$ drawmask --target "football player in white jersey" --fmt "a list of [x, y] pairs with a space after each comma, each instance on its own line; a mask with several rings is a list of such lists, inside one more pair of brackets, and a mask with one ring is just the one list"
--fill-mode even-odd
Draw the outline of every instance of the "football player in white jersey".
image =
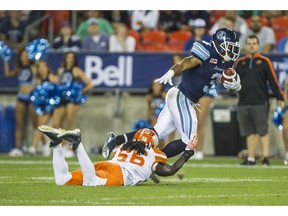
[[[87, 154], [81, 141], [81, 133], [79, 129], [71, 130], [56, 129], [43, 124], [38, 129], [51, 139], [50, 147], [53, 147], [53, 166], [56, 185], [72, 185], [95, 186], [133, 186], [147, 180], [153, 171], [160, 176], [167, 176], [174, 175], [194, 153], [194, 149], [197, 143], [197, 137], [195, 137], [194, 141], [182, 155], [172, 166], [167, 164], [167, 158], [165, 154], [157, 148], [159, 140], [157, 135], [154, 131], [147, 128], [141, 129], [137, 132], [132, 140], [117, 146], [113, 151], [113, 159], [108, 161], [103, 161], [93, 164]], [[73, 172], [68, 172], [68, 166], [63, 155], [61, 143], [63, 139], [69, 142], [76, 153], [81, 169]]]

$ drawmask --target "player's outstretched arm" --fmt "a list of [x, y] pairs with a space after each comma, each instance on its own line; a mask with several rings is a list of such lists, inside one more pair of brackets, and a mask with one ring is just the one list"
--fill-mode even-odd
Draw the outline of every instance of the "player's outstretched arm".
[[194, 155], [194, 150], [185, 150], [181, 157], [171, 166], [171, 165], [164, 163], [158, 163], [156, 167], [155, 173], [160, 176], [170, 176], [175, 174], [189, 159], [191, 157]]
[[172, 81], [172, 77], [176, 74], [177, 75], [181, 74], [182, 72], [195, 67], [201, 64], [201, 61], [198, 59], [192, 56], [190, 56], [183, 59], [183, 60], [178, 63], [173, 65], [169, 70], [167, 73], [166, 73], [161, 77], [155, 80], [154, 82], [157, 82], [165, 84], [168, 83], [172, 86], [173, 85]]

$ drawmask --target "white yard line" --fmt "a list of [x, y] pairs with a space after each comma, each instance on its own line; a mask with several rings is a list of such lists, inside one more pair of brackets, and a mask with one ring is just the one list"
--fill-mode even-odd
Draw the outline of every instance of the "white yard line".
[[0, 176], [0, 179], [2, 179], [13, 178], [11, 177], [15, 178], [17, 176]]
[[[162, 182], [169, 183], [173, 183], [178, 182], [176, 183], [183, 182], [202, 182], [217, 183], [221, 182], [225, 183], [238, 182], [272, 182], [283, 181], [283, 179], [287, 179], [288, 177], [284, 176], [281, 179], [277, 178], [262, 179], [256, 178], [244, 178], [240, 179], [228, 178], [193, 178], [185, 179], [185, 178], [181, 180], [178, 178], [166, 178], [160, 177], [160, 181]], [[23, 179], [27, 179], [30, 181], [22, 181], [16, 183], [20, 184], [37, 183], [50, 182], [54, 182], [54, 177], [48, 176], [50, 177], [33, 177], [25, 178]], [[15, 176], [1, 176], [0, 179], [4, 179], [15, 178]], [[15, 184], [15, 182], [0, 182], [0, 184]]]
[[46, 168], [32, 167], [27, 168], [29, 167], [13, 167], [11, 168], [0, 168], [0, 171], [5, 171], [18, 170], [22, 170], [20, 171], [27, 170], [50, 170], [53, 168], [51, 167], [52, 168], [48, 167]]
[[[236, 194], [216, 194], [198, 195], [178, 195], [178, 194], [174, 196], [175, 195], [161, 196], [151, 196], [143, 197], [145, 196], [139, 197], [140, 196], [135, 197], [131, 196], [130, 198], [129, 196], [129, 200], [148, 199], [162, 199], [160, 200], [167, 199], [177, 199], [182, 198], [180, 199], [201, 198], [219, 198], [226, 197], [224, 198], [233, 197], [240, 197], [238, 196], [245, 197], [259, 197], [278, 196], [288, 196], [288, 193], [278, 194], [268, 194], [265, 193], [261, 194], [240, 194], [242, 195]], [[99, 199], [104, 201], [113, 200], [123, 200], [123, 198], [119, 197], [115, 198], [105, 198]]]
[[[43, 180], [42, 182], [32, 181], [15, 181], [11, 182], [0, 182], [0, 184], [7, 184], [5, 185], [12, 184], [12, 185], [19, 184], [43, 184]], [[50, 183], [50, 180], [49, 181]]]
[[[29, 177], [27, 178], [28, 177], [21, 178], [25, 180], [26, 179], [30, 181], [18, 181], [14, 182], [16, 181], [10, 182], [0, 182], [0, 184], [15, 184], [15, 183], [19, 184], [38, 183], [42, 183], [46, 181], [46, 182], [49, 181], [49, 182], [54, 181], [54, 177], [50, 177], [52, 176], [48, 177]], [[0, 176], [0, 179], [13, 179], [17, 178], [17, 176]]]
[[[34, 165], [52, 165], [52, 161], [47, 161], [35, 160], [27, 161], [29, 160], [22, 161], [18, 161], [4, 160], [0, 160], [0, 165], [3, 164], [9, 164], [16, 165], [14, 164], [21, 165], [31, 165], [29, 164]], [[66, 162], [69, 164], [74, 165], [78, 165], [79, 163], [75, 161], [72, 162], [68, 161]], [[1, 167], [0, 170], [2, 169]]]
[[188, 164], [183, 165], [189, 167], [194, 167], [199, 168], [197, 167], [204, 168], [247, 168], [251, 169], [250, 168], [254, 169], [255, 168], [260, 169], [258, 168], [269, 169], [288, 169], [288, 167], [284, 165], [274, 165], [266, 166], [258, 165], [250, 166], [246, 166], [238, 164], [192, 164], [188, 163]]
[[[288, 169], [288, 166], [282, 165], [271, 165], [267, 167], [261, 165], [249, 166], [245, 166], [237, 164], [194, 164], [188, 163], [183, 166], [189, 167], [204, 168], [253, 168], [274, 169]], [[9, 164], [16, 165], [14, 164], [21, 165], [29, 164], [34, 165], [52, 165], [52, 161], [35, 160], [19, 161], [4, 160], [0, 160], [0, 165], [3, 164]], [[78, 165], [80, 164], [76, 161], [68, 161], [66, 162], [70, 165]], [[2, 169], [0, 166], [0, 170]]]
[[54, 177], [31, 177], [32, 180], [38, 180], [43, 181], [41, 180], [45, 181], [50, 180], [54, 180]]
[[[132, 197], [134, 196], [129, 197], [129, 202], [126, 201], [128, 200], [121, 197], [117, 197], [113, 198], [109, 197], [105, 197], [97, 199], [97, 201], [85, 200], [85, 204], [90, 205], [115, 205], [115, 201], [121, 201], [128, 205], [133, 205], [136, 203], [132, 201], [135, 200], [148, 200], [155, 199], [159, 200], [159, 199], [163, 200], [178, 199], [186, 199], [215, 198], [215, 199], [220, 198], [239, 197], [239, 196], [248, 198], [251, 197], [271, 197], [288, 196], [288, 193], [278, 194], [280, 193], [270, 194], [265, 193], [261, 194], [240, 194], [242, 195], [236, 194], [218, 194], [196, 195], [183, 195], [155, 196], [151, 196], [143, 197], [145, 196], [138, 197], [140, 196]], [[77, 205], [79, 204], [79, 200], [75, 200], [71, 199], [69, 200], [55, 199], [54, 200], [40, 201], [42, 200], [35, 201], [37, 200], [31, 200], [27, 201], [23, 200], [15, 200], [15, 203], [25, 203], [29, 202], [29, 204], [37, 203], [42, 202], [49, 203], [57, 205], [58, 204], [71, 204]], [[3, 200], [2, 199], [1, 204], [5, 204], [5, 202], [7, 202], [11, 203], [12, 200]], [[148, 204], [144, 202], [143, 202], [142, 204]], [[229, 205], [228, 203], [225, 204]], [[111, 201], [113, 202], [108, 202]]]
[[[283, 181], [278, 178], [272, 179], [271, 178], [267, 179], [246, 178], [241, 179], [227, 178], [193, 178], [185, 179], [185, 177], [181, 180], [178, 178], [171, 178], [167, 179], [163, 178], [160, 177], [160, 182], [172, 182], [170, 183], [177, 182], [210, 182], [214, 183], [213, 182], [217, 183], [221, 182], [225, 183], [232, 182], [268, 182]], [[287, 178], [285, 177], [284, 177], [285, 179]]]
[[16, 160], [18, 161], [8, 160], [0, 160], [0, 164], [13, 164], [11, 165], [16, 164], [24, 165], [27, 164], [52, 164], [52, 161], [41, 161], [35, 160], [27, 161], [29, 160], [25, 161], [27, 160], [23, 161], [19, 160], [20, 161]]

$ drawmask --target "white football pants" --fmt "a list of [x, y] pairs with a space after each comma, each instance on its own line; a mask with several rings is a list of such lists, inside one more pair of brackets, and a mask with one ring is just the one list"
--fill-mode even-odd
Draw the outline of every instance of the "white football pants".
[[187, 144], [189, 143], [197, 133], [197, 122], [198, 122], [195, 110], [194, 108], [195, 104], [181, 93], [178, 88], [172, 86], [167, 93], [165, 100], [165, 105], [158, 117], [157, 122], [154, 127], [158, 134], [160, 140], [164, 139], [176, 129], [177, 129], [181, 136], [182, 141]]

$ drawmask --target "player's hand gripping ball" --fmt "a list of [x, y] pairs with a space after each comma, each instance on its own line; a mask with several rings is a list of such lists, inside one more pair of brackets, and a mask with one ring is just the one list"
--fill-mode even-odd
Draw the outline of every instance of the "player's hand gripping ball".
[[234, 77], [236, 81], [238, 78], [236, 71], [232, 68], [227, 68], [222, 72], [221, 79], [221, 83], [224, 83], [224, 81], [233, 82], [233, 79]]
[[226, 91], [231, 92], [236, 91], [237, 92], [241, 90], [241, 83], [239, 75], [236, 72], [233, 68], [228, 68], [223, 71], [220, 79], [223, 84], [223, 86], [228, 90]]

